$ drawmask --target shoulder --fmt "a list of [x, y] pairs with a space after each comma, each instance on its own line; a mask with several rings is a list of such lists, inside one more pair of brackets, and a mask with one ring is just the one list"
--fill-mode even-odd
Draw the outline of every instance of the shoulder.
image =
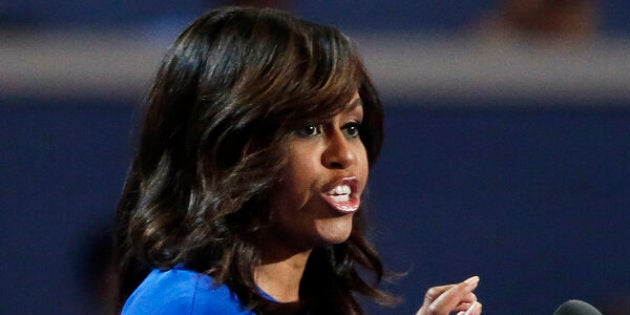
[[251, 311], [243, 309], [236, 295], [225, 285], [215, 286], [211, 276], [182, 268], [174, 268], [165, 271], [153, 270], [138, 287], [127, 300], [122, 311], [122, 315], [149, 314], [187, 314], [192, 315], [209, 314], [223, 314], [254, 315]]

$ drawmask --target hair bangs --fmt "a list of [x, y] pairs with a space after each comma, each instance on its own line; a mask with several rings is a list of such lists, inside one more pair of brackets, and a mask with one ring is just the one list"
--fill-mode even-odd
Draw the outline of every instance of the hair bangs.
[[[289, 118], [298, 121], [308, 120], [315, 117], [324, 118], [331, 117], [343, 110], [358, 92], [362, 78], [361, 64], [357, 52], [350, 40], [333, 27], [321, 27], [312, 29], [310, 37], [313, 41], [308, 44], [309, 54], [304, 57], [307, 79], [299, 78], [293, 78], [297, 81], [302, 81], [303, 87], [293, 98], [291, 106], [295, 116]], [[296, 106], [301, 107], [299, 111], [294, 110]]]

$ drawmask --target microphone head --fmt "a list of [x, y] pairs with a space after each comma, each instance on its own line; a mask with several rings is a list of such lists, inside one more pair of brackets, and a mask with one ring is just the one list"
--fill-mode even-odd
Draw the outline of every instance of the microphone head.
[[569, 300], [562, 304], [554, 311], [553, 315], [601, 315], [603, 314], [593, 306], [586, 302], [579, 300]]

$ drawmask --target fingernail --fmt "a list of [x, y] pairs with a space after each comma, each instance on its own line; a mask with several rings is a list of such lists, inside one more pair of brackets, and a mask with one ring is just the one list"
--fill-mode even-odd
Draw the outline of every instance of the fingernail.
[[477, 302], [473, 302], [473, 304], [468, 308], [464, 314], [465, 315], [470, 315], [475, 308], [477, 304]]
[[474, 276], [465, 280], [464, 283], [466, 283], [467, 287], [470, 288], [477, 284], [479, 282], [480, 278], [478, 276]]

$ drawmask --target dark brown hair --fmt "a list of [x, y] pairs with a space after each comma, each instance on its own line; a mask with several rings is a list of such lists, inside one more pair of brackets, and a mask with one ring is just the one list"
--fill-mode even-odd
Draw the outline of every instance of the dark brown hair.
[[[297, 127], [314, 120], [332, 116], [343, 109], [357, 91], [363, 103], [364, 117], [360, 132], [371, 165], [376, 161], [382, 142], [382, 105], [352, 42], [336, 29], [304, 21], [278, 10], [230, 7], [212, 11], [198, 19], [180, 35], [163, 60], [147, 100], [138, 153], [130, 170], [117, 211], [117, 241], [120, 281], [119, 300], [123, 302], [151, 268], [169, 269], [179, 264], [212, 275], [217, 282], [227, 284], [246, 306], [264, 314], [266, 302], [259, 294], [253, 279], [254, 268], [259, 261], [260, 254], [252, 239], [268, 224], [269, 210], [265, 208], [267, 195], [283, 167], [287, 135]], [[384, 273], [378, 253], [364, 236], [364, 220], [360, 210], [355, 217], [351, 237], [341, 244], [315, 249], [309, 259], [299, 292], [312, 314], [363, 314], [353, 296], [354, 291], [390, 303], [392, 297], [376, 288]], [[375, 274], [375, 284], [362, 279], [357, 271], [358, 266]]]

